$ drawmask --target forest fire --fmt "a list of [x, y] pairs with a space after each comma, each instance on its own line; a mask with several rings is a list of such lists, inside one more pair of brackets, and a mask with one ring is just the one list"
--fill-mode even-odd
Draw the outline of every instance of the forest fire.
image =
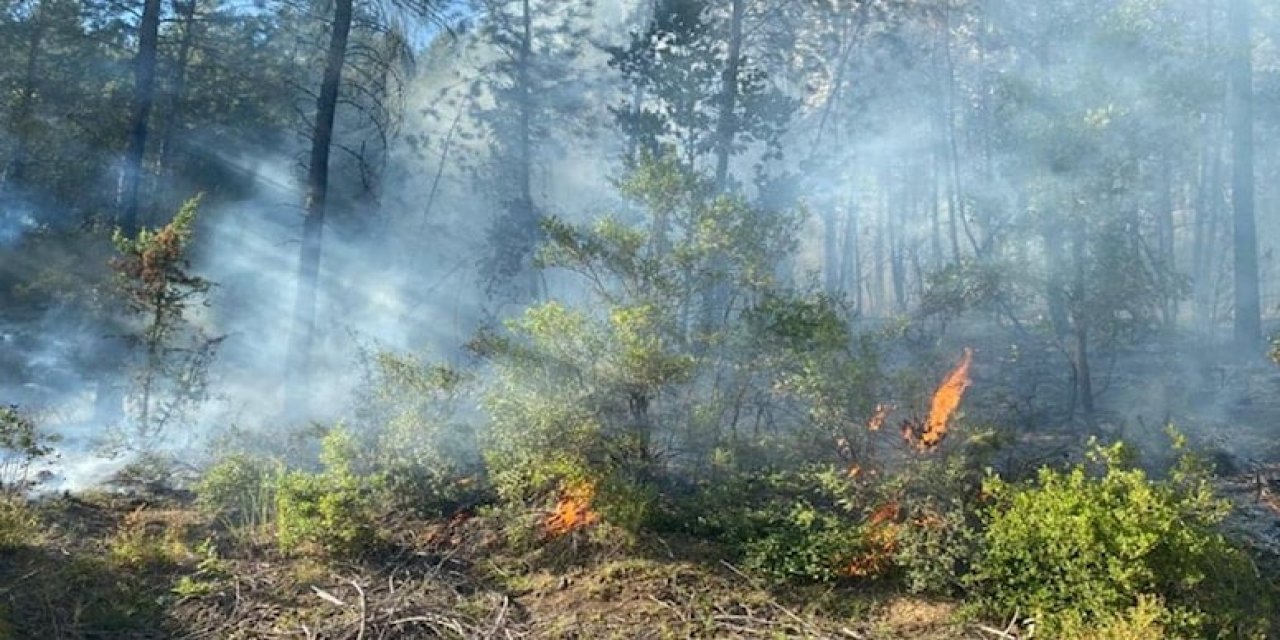
[[547, 535], [553, 537], [564, 535], [597, 522], [599, 518], [598, 514], [590, 508], [595, 495], [595, 486], [587, 481], [571, 485], [563, 489], [555, 508], [545, 521], [545, 530]]
[[909, 421], [903, 423], [902, 430], [903, 438], [909, 443], [914, 443], [920, 451], [932, 450], [938, 446], [947, 434], [949, 424], [959, 407], [965, 392], [971, 384], [969, 372], [972, 361], [973, 349], [965, 348], [961, 361], [947, 376], [932, 397], [930, 411], [916, 438], [917, 427]]
[[897, 548], [898, 527], [897, 520], [902, 509], [896, 501], [883, 504], [872, 513], [866, 524], [867, 530], [864, 541], [865, 547], [862, 554], [844, 567], [843, 574], [849, 577], [867, 577], [881, 574], [891, 566], [893, 556]]
[[873, 414], [867, 423], [868, 431], [877, 431], [881, 429], [889, 415], [895, 408], [892, 404], [880, 403], [876, 406]]

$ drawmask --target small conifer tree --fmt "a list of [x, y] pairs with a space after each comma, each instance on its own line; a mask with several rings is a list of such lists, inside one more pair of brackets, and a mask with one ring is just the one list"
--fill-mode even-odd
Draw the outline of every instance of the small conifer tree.
[[214, 284], [190, 272], [189, 248], [194, 237], [194, 226], [201, 196], [186, 201], [169, 224], [153, 229], [143, 229], [131, 238], [118, 229], [114, 234], [113, 242], [119, 255], [112, 262], [119, 292], [136, 328], [127, 338], [137, 354], [130, 397], [129, 428], [121, 433], [125, 445], [147, 445], [160, 435], [166, 425], [185, 415], [206, 397], [208, 369], [217, 347], [224, 337], [211, 337], [190, 318], [194, 306], [205, 303], [205, 297]]

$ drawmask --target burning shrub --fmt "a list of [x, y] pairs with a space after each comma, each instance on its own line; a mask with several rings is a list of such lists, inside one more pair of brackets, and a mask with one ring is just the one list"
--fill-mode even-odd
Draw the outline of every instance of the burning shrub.
[[987, 528], [972, 578], [982, 609], [995, 616], [1017, 610], [1033, 612], [1042, 630], [1054, 633], [1068, 621], [1080, 625], [1099, 623], [1136, 605], [1142, 595], [1164, 598], [1166, 608], [1158, 622], [1174, 633], [1194, 637], [1248, 636], [1258, 632], [1258, 612], [1266, 610], [1261, 584], [1248, 558], [1213, 528], [1225, 517], [1228, 506], [1213, 496], [1202, 473], [1187, 457], [1169, 480], [1157, 481], [1124, 464], [1125, 450], [1119, 445], [1094, 448], [1090, 458], [1101, 467], [1101, 473], [1090, 475], [1083, 466], [1062, 472], [1044, 469], [1030, 485], [1011, 485], [991, 476], [983, 488], [994, 502], [986, 514]]

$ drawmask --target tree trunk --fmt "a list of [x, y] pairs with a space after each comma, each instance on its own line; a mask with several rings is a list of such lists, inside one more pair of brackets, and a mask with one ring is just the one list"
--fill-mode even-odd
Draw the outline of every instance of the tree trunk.
[[158, 48], [158, 33], [161, 9], [161, 0], [145, 0], [139, 27], [138, 51], [134, 63], [135, 84], [133, 110], [130, 121], [130, 131], [121, 179], [120, 200], [120, 224], [126, 235], [133, 237], [138, 231], [139, 193], [148, 136], [148, 124], [154, 101], [156, 67]]
[[1233, 158], [1232, 195], [1234, 230], [1234, 336], [1239, 346], [1249, 348], [1261, 341], [1260, 299], [1254, 205], [1254, 170], [1250, 4], [1248, 0], [1230, 0], [1229, 21], [1231, 49], [1230, 70], [1232, 97], [1231, 121]]
[[840, 290], [851, 294], [854, 313], [860, 315], [863, 311], [863, 305], [861, 257], [858, 246], [858, 215], [857, 204], [851, 196], [844, 212], [846, 216], [843, 235], [843, 241], [841, 277]]
[[20, 98], [16, 107], [14, 120], [17, 124], [15, 153], [5, 171], [0, 172], [0, 194], [11, 184], [20, 186], [25, 176], [30, 140], [32, 133], [39, 68], [39, 55], [41, 51], [46, 27], [42, 13], [42, 6], [38, 4], [33, 8], [31, 30], [27, 45], [23, 83]]
[[308, 396], [310, 353], [314, 335], [317, 291], [321, 253], [322, 232], [325, 219], [329, 177], [329, 161], [338, 99], [353, 11], [353, 0], [335, 0], [334, 19], [321, 88], [318, 98], [308, 171], [307, 186], [294, 321], [286, 402], [286, 411], [295, 416]]
[[[174, 141], [176, 133], [182, 122], [181, 113], [188, 68], [195, 37], [195, 21], [199, 0], [185, 0], [174, 3], [182, 22], [182, 38], [179, 43], [174, 66], [172, 85], [169, 89], [167, 113], [164, 118], [163, 130], [160, 136], [157, 164], [162, 175], [172, 176], [177, 173], [174, 158]], [[175, 194], [180, 202], [186, 194]], [[181, 204], [175, 200], [174, 205]]]
[[[532, 15], [530, 0], [522, 0], [522, 26], [517, 75], [520, 96], [519, 113], [518, 183], [519, 189], [519, 206], [531, 250], [536, 247], [539, 238], [541, 222], [534, 206], [532, 190], [532, 127], [533, 111], [530, 67], [532, 63]], [[539, 274], [530, 261], [528, 293], [530, 301], [539, 299], [541, 291]]]
[[1072, 362], [1075, 371], [1076, 387], [1075, 396], [1079, 403], [1084, 420], [1092, 433], [1096, 427], [1096, 421], [1090, 363], [1088, 350], [1089, 326], [1087, 295], [1087, 262], [1086, 250], [1087, 236], [1086, 223], [1082, 214], [1077, 213], [1072, 236], [1072, 266], [1073, 270], [1072, 301], [1072, 331], [1073, 335]]
[[1155, 265], [1160, 281], [1166, 285], [1162, 297], [1162, 312], [1165, 329], [1169, 331], [1176, 329], [1178, 310], [1178, 296], [1170, 285], [1176, 280], [1178, 275], [1175, 248], [1173, 182], [1173, 169], [1171, 160], [1167, 156], [1160, 162], [1160, 174], [1158, 178], [1158, 193], [1155, 213], [1159, 248], [1159, 264]]
[[[944, 120], [949, 187], [949, 235], [954, 261], [958, 263], [961, 258], [959, 235], [959, 227], [963, 225], [968, 234], [967, 222], [963, 219], [961, 186], [959, 174], [959, 161], [958, 144], [955, 123], [956, 118], [955, 95], [955, 67], [951, 49], [950, 8], [943, 8], [945, 20], [942, 26], [944, 38], [943, 46], [946, 80], [945, 85]], [[973, 242], [975, 249], [977, 245]]]
[[828, 296], [835, 297], [839, 291], [840, 283], [840, 258], [837, 246], [839, 228], [834, 205], [830, 205], [824, 210], [822, 219], [823, 223], [823, 263], [824, 289]]
[[726, 65], [722, 75], [722, 81], [716, 137], [716, 184], [719, 191], [724, 191], [727, 187], [729, 161], [732, 155], [732, 147], [737, 134], [736, 112], [737, 104], [744, 17], [746, 0], [731, 0], [732, 4]]

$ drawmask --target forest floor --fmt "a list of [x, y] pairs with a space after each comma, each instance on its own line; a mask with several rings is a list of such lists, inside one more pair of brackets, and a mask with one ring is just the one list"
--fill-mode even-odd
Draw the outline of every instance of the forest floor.
[[[103, 492], [47, 499], [37, 505], [43, 531], [31, 544], [0, 553], [0, 614], [11, 626], [0, 629], [0, 639], [121, 638], [280, 638], [372, 640], [378, 638], [802, 638], [891, 639], [998, 638], [999, 622], [966, 618], [962, 603], [918, 597], [884, 587], [826, 586], [771, 588], [720, 559], [713, 545], [704, 541], [652, 538], [614, 547], [581, 531], [515, 552], [497, 516], [463, 513], [447, 520], [400, 519], [379, 523], [389, 538], [386, 546], [358, 561], [327, 560], [321, 555], [279, 553], [271, 536], [237, 533], [202, 514], [186, 495], [124, 495]], [[1222, 489], [1240, 505], [1233, 523], [1263, 556], [1280, 561], [1280, 504], [1271, 485], [1258, 494], [1257, 476], [1246, 474], [1222, 482]]]
[[0, 553], [0, 609], [11, 624], [0, 636], [17, 639], [102, 638], [499, 638], [936, 638], [987, 637], [960, 616], [958, 603], [923, 599], [884, 590], [821, 586], [774, 591], [721, 560], [707, 544], [692, 540], [647, 539], [624, 550], [575, 534], [551, 540], [531, 551], [512, 552], [495, 517], [460, 515], [450, 520], [383, 522], [396, 535], [388, 547], [357, 562], [278, 553], [269, 536], [231, 539], [227, 529], [209, 520], [182, 496], [148, 496], [99, 493], [48, 499], [37, 507], [45, 530], [34, 544]]
[[[514, 545], [506, 525], [513, 516], [466, 512], [435, 520], [396, 515], [378, 523], [383, 546], [355, 561], [329, 559], [321, 553], [282, 553], [265, 526], [256, 534], [209, 517], [186, 492], [137, 490], [129, 492], [94, 492], [48, 497], [35, 503], [39, 535], [14, 549], [0, 551], [0, 640], [106, 638], [279, 638], [372, 640], [382, 638], [699, 638], [992, 639], [1002, 622], [969, 618], [962, 602], [917, 597], [891, 587], [853, 584], [775, 587], [757, 580], [725, 561], [713, 541], [652, 536], [615, 544], [587, 530], [531, 544]], [[1098, 426], [1106, 439], [1120, 438], [1138, 445], [1148, 464], [1158, 467], [1168, 447], [1163, 425], [1172, 422], [1217, 464], [1219, 491], [1237, 506], [1227, 525], [1253, 552], [1263, 571], [1280, 574], [1280, 368], [1264, 362], [1239, 367], [1215, 364], [1211, 355], [1174, 351], [1142, 354], [1106, 364], [1108, 385], [1099, 390], [1108, 405], [1129, 408], [1104, 414]], [[1080, 450], [1081, 432], [1070, 424], [1051, 428], [1038, 414], [1062, 408], [1036, 409], [1025, 398], [1044, 398], [1061, 385], [1061, 376], [1037, 356], [1014, 361], [995, 345], [979, 345], [987, 356], [977, 361], [969, 420], [974, 424], [998, 418], [1015, 437], [1001, 471], [1016, 477], [1041, 464], [1068, 461]]]

